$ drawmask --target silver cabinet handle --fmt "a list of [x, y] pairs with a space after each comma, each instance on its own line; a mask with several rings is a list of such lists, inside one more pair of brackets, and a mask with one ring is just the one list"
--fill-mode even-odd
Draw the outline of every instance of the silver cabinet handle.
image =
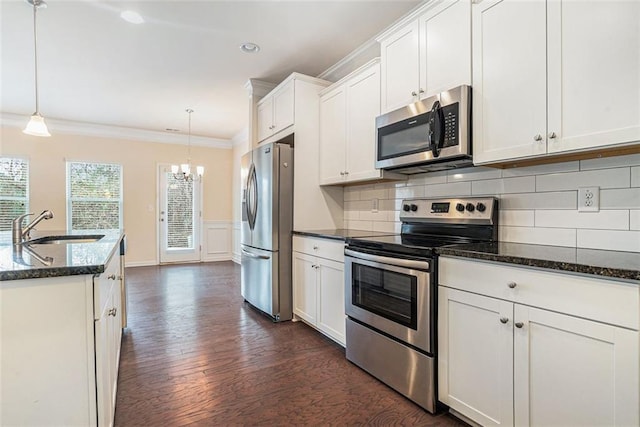
[[551, 139], [555, 139], [557, 136], [555, 132], [551, 132], [548, 137]]
[[425, 92], [424, 89], [420, 88], [419, 91], [419, 93], [424, 93]]
[[515, 282], [509, 282], [507, 285], [508, 287], [512, 289], [516, 287], [517, 285], [517, 283]]
[[345, 171], [344, 174], [347, 175], [350, 173], [347, 171]]
[[516, 322], [515, 325], [518, 328], [522, 328], [524, 324], [523, 322]]
[[269, 256], [261, 255], [254, 254], [247, 251], [243, 249], [241, 249], [242, 254], [245, 255], [250, 258], [258, 259], [262, 259], [267, 260], [271, 258]]
[[107, 314], [108, 316], [112, 316], [115, 317], [117, 313], [117, 308], [114, 307], [114, 308], [109, 309], [108, 313]]
[[345, 174], [342, 170], [340, 173], [341, 176], [344, 176]]
[[107, 279], [111, 280], [115, 280], [116, 279], [116, 275], [114, 274], [112, 274], [108, 276]]
[[508, 323], [509, 319], [506, 317], [501, 317], [500, 320], [501, 323], [504, 324]]
[[543, 139], [541, 134], [538, 134], [534, 136], [534, 140], [538, 142], [543, 140], [541, 139]]

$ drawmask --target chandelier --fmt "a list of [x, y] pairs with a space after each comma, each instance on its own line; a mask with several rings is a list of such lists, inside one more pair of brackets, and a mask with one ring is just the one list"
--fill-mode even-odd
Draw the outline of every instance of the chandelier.
[[23, 132], [23, 133], [35, 136], [46, 137], [51, 136], [44, 121], [44, 117], [41, 116], [39, 112], [38, 91], [38, 74], [37, 51], [37, 34], [36, 17], [38, 8], [46, 8], [48, 4], [43, 0], [27, 0], [27, 2], [33, 6], [33, 19], [34, 41], [34, 60], [35, 68], [34, 66], [35, 74], [34, 72], [35, 80], [35, 111], [31, 117], [29, 122]]
[[195, 176], [192, 172], [193, 168], [191, 164], [191, 114], [195, 111], [191, 109], [186, 109], [189, 118], [188, 125], [188, 152], [187, 163], [181, 164], [180, 166], [176, 165], [171, 165], [171, 171], [175, 179], [187, 181], [191, 181], [196, 180], [201, 178], [204, 172], [204, 166], [196, 166], [195, 171]]

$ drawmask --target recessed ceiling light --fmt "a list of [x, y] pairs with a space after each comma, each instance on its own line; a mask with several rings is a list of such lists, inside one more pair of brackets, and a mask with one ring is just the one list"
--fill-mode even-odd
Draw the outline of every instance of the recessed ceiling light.
[[120, 15], [122, 19], [130, 23], [137, 24], [141, 24], [145, 22], [142, 16], [137, 12], [130, 10], [126, 10], [120, 13]]
[[245, 53], [256, 53], [260, 51], [260, 47], [257, 44], [249, 42], [247, 42], [240, 45], [241, 52], [242, 51]]

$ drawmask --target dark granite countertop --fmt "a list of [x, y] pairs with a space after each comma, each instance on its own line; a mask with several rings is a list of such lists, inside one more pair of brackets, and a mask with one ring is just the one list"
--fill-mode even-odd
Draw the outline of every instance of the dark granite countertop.
[[345, 229], [327, 229], [323, 230], [294, 230], [292, 234], [297, 235], [315, 237], [344, 241], [348, 238], [377, 237], [397, 234], [398, 233], [386, 232], [381, 232], [361, 230]]
[[12, 245], [11, 240], [11, 232], [0, 232], [0, 281], [77, 275], [98, 274], [105, 270], [105, 266], [114, 254], [119, 254], [119, 244], [125, 233], [121, 230], [83, 231], [74, 232], [56, 231], [44, 231], [31, 233], [33, 239], [46, 236], [79, 235], [94, 235], [98, 234], [106, 236], [97, 241], [81, 243], [77, 242], [45, 244], [34, 244]]
[[438, 248], [438, 254], [448, 256], [454, 256], [499, 262], [576, 273], [580, 273], [617, 279], [640, 281], [640, 253], [590, 249], [525, 244], [501, 242], [494, 243], [476, 243], [447, 246]]

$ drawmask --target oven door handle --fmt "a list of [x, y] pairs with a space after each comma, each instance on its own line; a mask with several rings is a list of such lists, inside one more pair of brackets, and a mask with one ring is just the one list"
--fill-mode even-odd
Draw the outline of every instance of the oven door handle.
[[348, 256], [369, 261], [382, 263], [400, 267], [424, 270], [429, 270], [431, 264], [427, 261], [423, 261], [403, 259], [369, 254], [347, 249], [345, 249], [345, 255]]

